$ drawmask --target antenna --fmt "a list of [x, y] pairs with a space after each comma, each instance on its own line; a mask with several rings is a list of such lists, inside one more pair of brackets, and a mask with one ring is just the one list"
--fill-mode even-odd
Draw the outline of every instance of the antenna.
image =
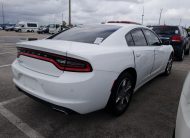
[[160, 25], [162, 15], [163, 9], [163, 7], [160, 11], [159, 24]]
[[144, 23], [144, 6], [143, 6], [142, 19], [142, 26]]

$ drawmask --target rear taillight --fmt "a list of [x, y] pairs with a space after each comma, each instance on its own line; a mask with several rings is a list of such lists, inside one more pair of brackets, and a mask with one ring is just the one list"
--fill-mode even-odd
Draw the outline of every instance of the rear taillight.
[[81, 72], [92, 72], [92, 68], [91, 66], [88, 62], [81, 60], [65, 56], [63, 56], [51, 53], [36, 50], [24, 48], [18, 48], [17, 47], [18, 51], [17, 57], [19, 58], [21, 55], [38, 59], [49, 62], [53, 64], [59, 69], [64, 71]]
[[183, 39], [180, 35], [174, 35], [173, 37], [172, 35], [171, 41], [174, 42], [178, 42], [178, 43], [182, 42], [182, 38]]

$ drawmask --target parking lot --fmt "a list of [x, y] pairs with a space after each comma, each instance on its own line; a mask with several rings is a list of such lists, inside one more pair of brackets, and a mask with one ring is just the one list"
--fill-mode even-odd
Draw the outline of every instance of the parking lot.
[[16, 42], [26, 41], [30, 38], [35, 38], [42, 39], [48, 36], [46, 35], [38, 35], [34, 33], [20, 33], [0, 31], [0, 137], [4, 138], [15, 137], [19, 138], [32, 137], [44, 137], [48, 138], [69, 137], [108, 137], [147, 138], [168, 138], [172, 137], [173, 130], [175, 126], [176, 115], [180, 96], [184, 81], [188, 72], [190, 69], [190, 57], [186, 56], [183, 62], [174, 62], [172, 73], [169, 77], [159, 76], [151, 81], [136, 92], [130, 106], [125, 114], [120, 117], [116, 118], [103, 111], [99, 111], [85, 115], [66, 115], [51, 109], [29, 98], [18, 91], [15, 87], [12, 81], [11, 64], [16, 57], [16, 48], [15, 46]]

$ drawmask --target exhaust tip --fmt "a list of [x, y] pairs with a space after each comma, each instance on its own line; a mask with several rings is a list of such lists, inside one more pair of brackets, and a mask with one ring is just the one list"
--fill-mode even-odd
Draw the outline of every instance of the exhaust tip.
[[52, 107], [52, 109], [57, 111], [60, 112], [65, 113], [63, 114], [68, 115], [70, 114], [66, 111], [61, 109], [55, 108], [57, 107]]

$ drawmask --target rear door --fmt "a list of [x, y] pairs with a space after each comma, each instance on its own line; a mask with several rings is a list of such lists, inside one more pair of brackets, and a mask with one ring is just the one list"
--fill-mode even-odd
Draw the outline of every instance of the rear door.
[[155, 53], [154, 60], [154, 64], [152, 69], [151, 74], [155, 74], [159, 72], [163, 69], [165, 57], [165, 51], [163, 46], [162, 46], [160, 41], [158, 37], [151, 31], [147, 29], [143, 29], [143, 31], [144, 33], [149, 46], [153, 48], [154, 50], [154, 55]]
[[151, 71], [153, 67], [154, 59], [154, 47], [152, 47], [148, 46], [148, 44], [146, 40], [143, 32], [142, 29], [136, 29], [134, 30], [133, 30], [129, 33], [126, 36], [126, 38], [129, 48], [130, 46], [134, 53], [134, 55], [136, 68], [137, 74], [137, 86], [141, 85], [142, 84], [146, 81], [147, 81], [150, 75]]

